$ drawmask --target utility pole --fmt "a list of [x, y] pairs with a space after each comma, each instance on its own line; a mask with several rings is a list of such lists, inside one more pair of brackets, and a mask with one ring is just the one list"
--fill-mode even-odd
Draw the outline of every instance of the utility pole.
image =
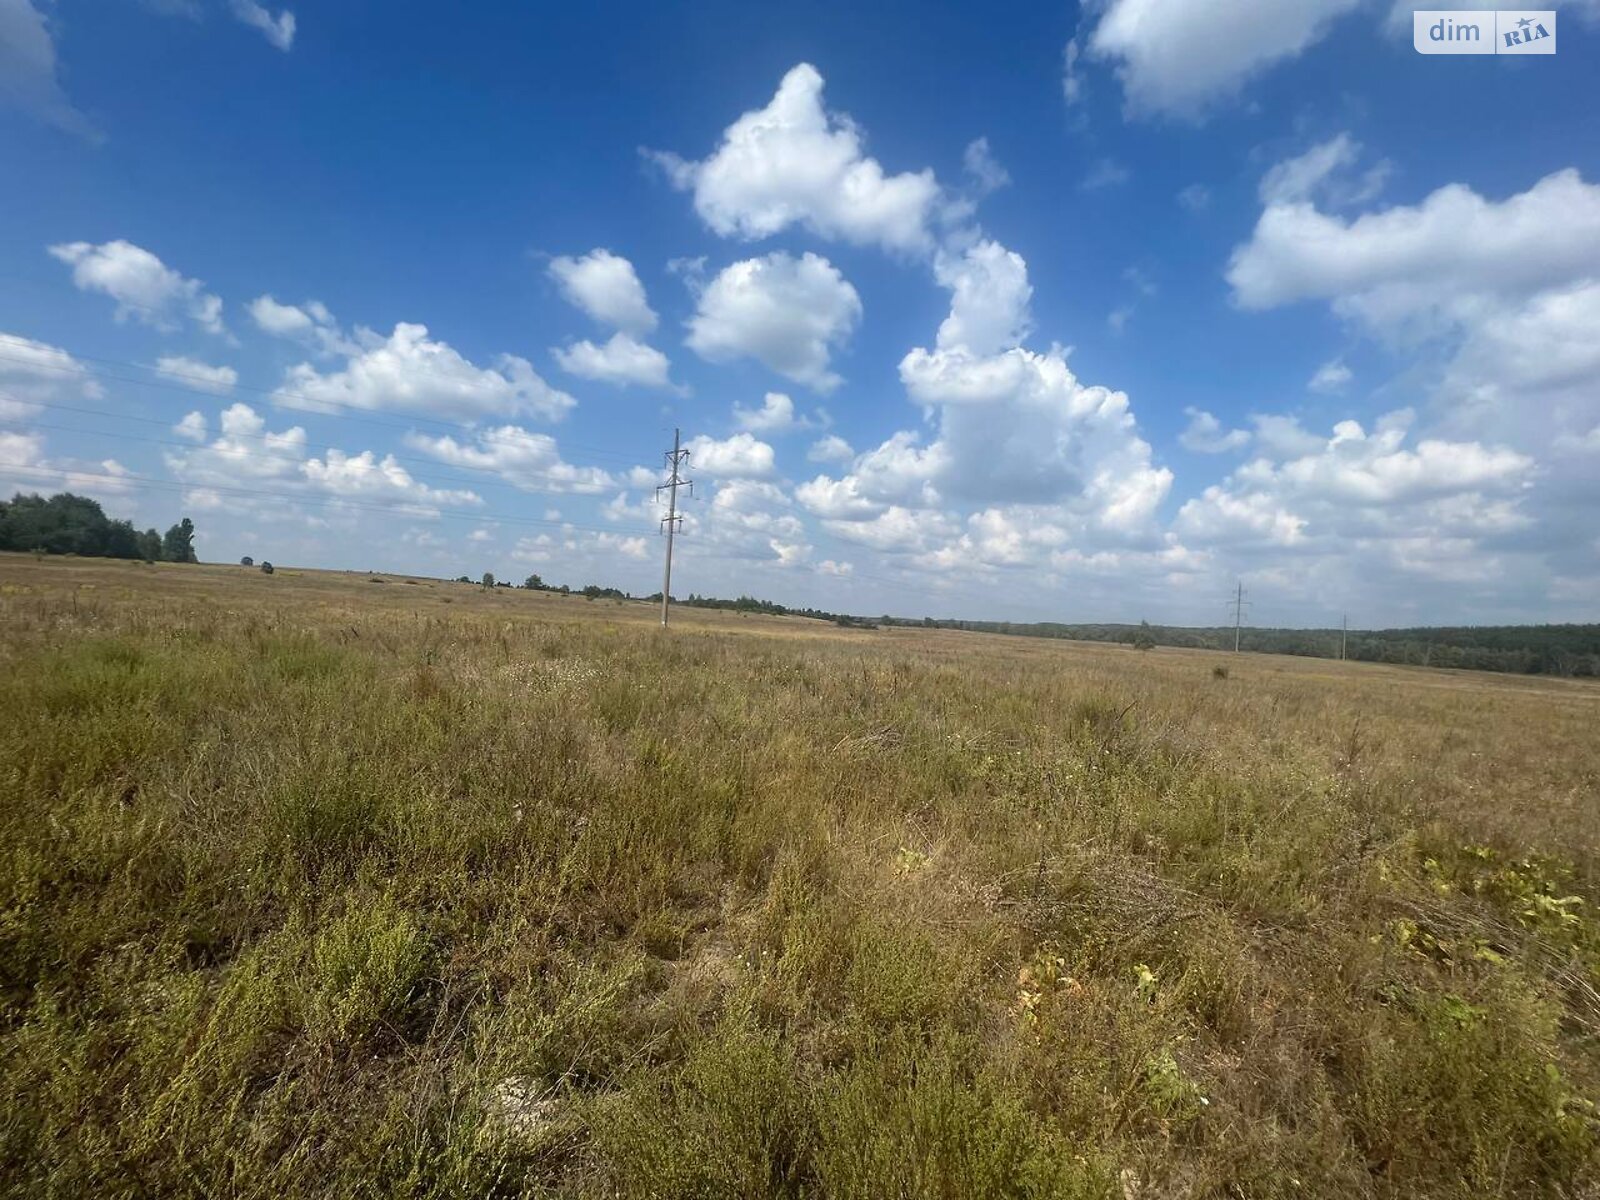
[[1241, 580], [1236, 584], [1236, 595], [1229, 603], [1235, 617], [1235, 640], [1234, 653], [1238, 653], [1240, 649], [1240, 639], [1242, 623], [1242, 617], [1249, 603], [1246, 599]]
[[683, 517], [677, 513], [676, 504], [677, 489], [681, 485], [687, 485], [693, 495], [693, 481], [681, 477], [681, 469], [690, 457], [690, 451], [681, 448], [681, 431], [675, 428], [673, 449], [665, 453], [665, 463], [669, 478], [657, 487], [657, 497], [664, 490], [668, 493], [669, 511], [667, 516], [661, 519], [661, 530], [667, 538], [661, 612], [661, 623], [663, 628], [668, 626], [673, 544], [675, 532], [681, 525]]

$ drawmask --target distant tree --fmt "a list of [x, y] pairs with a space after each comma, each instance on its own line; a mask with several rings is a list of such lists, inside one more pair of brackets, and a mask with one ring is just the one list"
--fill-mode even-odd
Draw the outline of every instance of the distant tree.
[[147, 562], [153, 562], [160, 561], [162, 554], [162, 541], [159, 532], [152, 527], [139, 535], [139, 542], [140, 556]]
[[492, 572], [484, 572], [481, 579], [481, 586], [486, 589], [492, 589], [495, 585], [495, 578]]
[[194, 527], [191, 520], [187, 516], [167, 530], [162, 543], [162, 557], [165, 561], [179, 563], [190, 563], [198, 561], [193, 547]]
[[274, 569], [273, 564], [269, 561], [263, 561], [261, 564], [260, 569], [263, 573], [269, 575], [274, 573]]
[[525, 581], [524, 588], [530, 590], [544, 590], [544, 584], [540, 575], [536, 574], [530, 574]]
[[1141, 621], [1140, 625], [1134, 633], [1132, 640], [1132, 647], [1138, 650], [1151, 650], [1155, 648], [1156, 643], [1152, 629], [1147, 621]]
[[241, 566], [249, 567], [255, 565], [252, 556], [246, 555], [241, 558], [240, 563]]

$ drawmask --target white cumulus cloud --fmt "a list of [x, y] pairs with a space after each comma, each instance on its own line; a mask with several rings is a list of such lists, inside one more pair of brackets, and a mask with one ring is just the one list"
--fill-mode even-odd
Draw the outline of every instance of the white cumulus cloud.
[[703, 435], [695, 437], [684, 445], [690, 452], [690, 469], [695, 472], [732, 479], [758, 479], [772, 476], [775, 472], [775, 452], [771, 445], [756, 438], [749, 433], [737, 433], [726, 439], [719, 440]]
[[633, 385], [650, 388], [670, 389], [674, 386], [670, 378], [670, 362], [665, 354], [619, 330], [601, 345], [586, 339], [565, 346], [552, 348], [552, 354], [563, 370], [575, 376], [622, 387]]
[[[1301, 302], [1322, 302], [1387, 348], [1404, 352], [1431, 393], [1430, 411], [1451, 435], [1503, 442], [1522, 452], [1544, 455], [1557, 438], [1583, 433], [1600, 418], [1600, 251], [1600, 187], [1567, 168], [1502, 199], [1490, 199], [1459, 182], [1439, 187], [1416, 204], [1393, 206], [1348, 217], [1330, 213], [1311, 199], [1268, 198], [1250, 240], [1235, 249], [1227, 272], [1236, 304], [1249, 311]], [[1546, 480], [1542, 493], [1550, 498], [1588, 488], [1593, 502], [1600, 493], [1569, 467]], [[1337, 361], [1312, 381], [1321, 390], [1342, 383]]]
[[163, 356], [157, 360], [155, 370], [158, 375], [190, 389], [222, 395], [232, 391], [238, 380], [238, 373], [234, 368], [227, 366], [214, 366], [185, 356]]
[[296, 31], [296, 19], [294, 13], [288, 10], [281, 10], [275, 15], [256, 0], [231, 0], [231, 9], [236, 19], [256, 29], [276, 48], [286, 52], [291, 49]]
[[1177, 531], [1200, 542], [1254, 542], [1290, 546], [1333, 539], [1341, 546], [1365, 540], [1447, 540], [1473, 536], [1509, 520], [1514, 527], [1521, 519], [1514, 511], [1535, 467], [1532, 459], [1508, 448], [1427, 438], [1406, 446], [1413, 415], [1403, 410], [1381, 418], [1371, 433], [1356, 421], [1342, 421], [1312, 451], [1276, 463], [1264, 458], [1250, 462], [1179, 509]]
[[994, 156], [986, 137], [981, 137], [967, 144], [963, 156], [963, 167], [978, 195], [986, 195], [1005, 187], [1011, 183], [1010, 175]]
[[128, 469], [116, 460], [108, 458], [97, 462], [68, 458], [45, 457], [45, 438], [39, 433], [19, 433], [0, 430], [0, 495], [9, 495], [16, 491], [31, 493], [45, 493], [63, 490], [105, 501], [120, 501], [134, 490], [136, 483]]
[[30, 0], [0, 0], [0, 101], [18, 107], [45, 122], [67, 132], [89, 137], [95, 136], [92, 126], [68, 99], [58, 80], [56, 47], [43, 12]]
[[1346, 390], [1353, 377], [1353, 372], [1341, 359], [1334, 359], [1322, 364], [1307, 383], [1308, 390], [1322, 394], [1336, 394]]
[[963, 346], [977, 354], [988, 354], [1020, 344], [1032, 325], [1029, 313], [1032, 291], [1023, 257], [988, 239], [978, 241], [959, 255], [941, 254], [935, 261], [936, 280], [951, 291], [951, 312], [939, 328], [937, 344], [941, 347]]
[[1058, 347], [1039, 353], [1017, 344], [1030, 325], [1026, 263], [997, 243], [979, 240], [964, 257], [938, 263], [938, 276], [952, 292], [951, 316], [941, 325], [935, 349], [915, 348], [901, 361], [900, 374], [909, 396], [935, 427], [931, 440], [915, 430], [902, 430], [853, 460], [843, 477], [819, 476], [796, 489], [796, 499], [838, 537], [906, 557], [919, 568], [940, 572], [1047, 564], [1052, 554], [1074, 545], [1138, 546], [1158, 540], [1157, 510], [1171, 488], [1172, 473], [1154, 463], [1151, 447], [1139, 436], [1126, 394], [1080, 383]]
[[689, 323], [688, 345], [707, 361], [722, 362], [741, 357], [753, 358], [777, 373], [825, 393], [836, 388], [842, 379], [829, 369], [832, 350], [846, 341], [861, 317], [862, 305], [856, 290], [828, 260], [808, 251], [797, 259], [781, 252], [732, 264], [717, 275], [700, 293], [697, 311]]
[[819, 409], [809, 417], [799, 414], [791, 397], [784, 393], [767, 391], [759, 408], [749, 408], [737, 403], [733, 406], [732, 414], [735, 422], [741, 429], [758, 434], [781, 434], [827, 426], [831, 421], [825, 410]]
[[400, 322], [388, 338], [369, 334], [340, 370], [323, 372], [308, 362], [291, 367], [272, 399], [281, 406], [331, 412], [343, 408], [404, 411], [447, 419], [470, 419], [492, 416], [532, 415], [555, 421], [576, 405], [572, 397], [546, 383], [527, 360], [511, 355], [499, 355], [493, 367], [478, 367], [444, 341], [429, 338], [426, 326]]
[[345, 334], [327, 307], [319, 301], [310, 300], [298, 305], [281, 303], [268, 293], [252, 300], [246, 307], [254, 323], [265, 333], [298, 341], [327, 355], [355, 352], [356, 343]]
[[417, 480], [391, 455], [379, 456], [369, 449], [352, 455], [331, 447], [322, 458], [310, 458], [302, 465], [302, 473], [312, 487], [339, 497], [367, 501], [399, 501], [407, 506], [431, 509], [441, 505], [480, 505], [481, 497], [468, 489], [437, 489]]
[[894, 251], [921, 252], [932, 246], [929, 225], [940, 198], [940, 189], [931, 170], [891, 174], [864, 152], [861, 132], [847, 116], [828, 113], [823, 104], [823, 78], [816, 68], [804, 62], [788, 72], [767, 107], [745, 113], [725, 131], [722, 142], [709, 158], [695, 163], [667, 153], [655, 155], [677, 187], [693, 192], [695, 208], [706, 224], [721, 236], [759, 239], [799, 225], [824, 238], [879, 245]]
[[615, 485], [612, 476], [603, 469], [575, 465], [564, 461], [555, 438], [513, 425], [505, 425], [482, 430], [469, 440], [459, 440], [450, 436], [430, 436], [417, 433], [407, 434], [408, 445], [452, 466], [491, 472], [519, 487], [536, 492], [597, 494]]
[[1250, 431], [1239, 429], [1227, 430], [1211, 412], [1189, 407], [1184, 410], [1190, 421], [1179, 437], [1180, 444], [1191, 452], [1206, 454], [1219, 454], [1242, 448], [1251, 441]]
[[819, 439], [810, 446], [807, 455], [807, 460], [814, 463], [841, 463], [848, 462], [855, 457], [855, 452], [848, 441], [837, 435], [830, 434]]
[[1527, 191], [1501, 201], [1489, 201], [1461, 183], [1441, 187], [1415, 206], [1400, 206], [1347, 219], [1331, 215], [1302, 200], [1268, 202], [1249, 241], [1235, 251], [1227, 272], [1237, 303], [1248, 309], [1264, 309], [1301, 300], [1324, 299], [1376, 326], [1461, 312], [1481, 299], [1526, 295], [1549, 286], [1594, 277], [1600, 272], [1600, 185], [1587, 184], [1575, 169], [1549, 174]]
[[208, 423], [204, 414], [198, 411], [191, 411], [172, 427], [174, 432], [187, 439], [202, 444], [208, 436]]
[[560, 256], [553, 259], [548, 269], [549, 275], [558, 285], [564, 298], [596, 321], [636, 335], [648, 333], [656, 327], [659, 318], [648, 302], [645, 289], [630, 261], [604, 248], [597, 248], [580, 257]]
[[202, 281], [187, 278], [166, 265], [152, 252], [121, 239], [97, 245], [86, 242], [63, 243], [49, 247], [49, 254], [72, 268], [73, 282], [80, 290], [98, 292], [115, 300], [117, 321], [133, 319], [162, 330], [174, 330], [185, 316], [209, 332], [223, 334], [221, 299], [205, 291]]
[[193, 450], [171, 451], [164, 457], [176, 478], [193, 487], [225, 487], [251, 481], [298, 480], [307, 454], [307, 436], [303, 427], [295, 426], [276, 432], [267, 429], [266, 420], [251, 406], [238, 401], [222, 411], [218, 419], [219, 431], [215, 439], [205, 444], [207, 423], [201, 413], [190, 413], [176, 428], [184, 437], [205, 443]]
[[1360, 205], [1372, 199], [1381, 189], [1390, 171], [1390, 163], [1382, 160], [1358, 175], [1354, 169], [1361, 156], [1361, 146], [1346, 133], [1341, 133], [1298, 156], [1276, 163], [1262, 179], [1259, 190], [1262, 201], [1269, 205], [1304, 203], [1321, 198], [1336, 207]]
[[1195, 116], [1215, 101], [1233, 96], [1245, 81], [1275, 64], [1294, 57], [1321, 39], [1335, 19], [1359, 7], [1363, 0], [1108, 0], [1087, 43], [1091, 56], [1113, 62], [1133, 111]]
[[43, 342], [13, 334], [0, 334], [0, 420], [20, 420], [36, 414], [42, 405], [77, 398], [100, 399], [104, 390], [87, 367], [65, 350]]

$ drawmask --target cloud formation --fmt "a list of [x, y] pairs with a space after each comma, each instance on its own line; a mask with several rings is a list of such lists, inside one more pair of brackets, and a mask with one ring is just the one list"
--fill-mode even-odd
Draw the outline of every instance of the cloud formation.
[[601, 468], [578, 466], [564, 461], [555, 438], [514, 425], [503, 425], [482, 430], [469, 439], [411, 433], [405, 438], [408, 445], [451, 466], [490, 472], [520, 488], [533, 492], [599, 494], [616, 485], [611, 475]]
[[936, 572], [1050, 565], [1056, 555], [1077, 546], [1138, 548], [1159, 540], [1155, 512], [1171, 487], [1171, 473], [1153, 463], [1151, 447], [1139, 436], [1126, 394], [1079, 383], [1059, 347], [1038, 353], [1019, 344], [1031, 323], [1026, 265], [1020, 256], [987, 238], [936, 264], [936, 275], [951, 293], [951, 313], [940, 327], [934, 348], [910, 350], [899, 366], [909, 399], [928, 413], [935, 430], [931, 441], [916, 430], [900, 430], [876, 448], [854, 457], [843, 477], [820, 475], [796, 489], [796, 497], [832, 534]]
[[775, 452], [772, 446], [748, 433], [737, 433], [726, 439], [719, 440], [703, 435], [690, 439], [684, 446], [690, 451], [690, 465], [693, 472], [728, 479], [762, 479], [775, 475]]
[[340, 370], [322, 371], [309, 362], [296, 365], [286, 373], [283, 384], [273, 395], [273, 401], [284, 407], [330, 412], [346, 408], [408, 412], [446, 419], [469, 420], [482, 417], [530, 415], [557, 421], [576, 405], [574, 398], [546, 383], [527, 360], [513, 355], [500, 355], [491, 368], [474, 365], [446, 342], [430, 338], [426, 326], [403, 322], [386, 338], [365, 330]]
[[168, 355], [158, 358], [155, 369], [159, 376], [189, 389], [221, 395], [231, 392], [238, 382], [238, 373], [234, 368], [227, 366], [213, 366], [185, 356]]
[[1218, 454], [1240, 449], [1249, 444], [1251, 437], [1249, 431], [1239, 429], [1227, 430], [1213, 414], [1193, 407], [1185, 408], [1185, 413], [1189, 418], [1189, 423], [1179, 436], [1179, 442], [1184, 448], [1196, 453], [1207, 454]]
[[156, 254], [122, 239], [97, 245], [82, 241], [49, 246], [48, 254], [71, 267], [73, 283], [81, 290], [102, 293], [116, 302], [115, 318], [120, 322], [132, 319], [168, 333], [177, 329], [185, 317], [212, 334], [224, 334], [221, 299], [205, 291], [204, 284], [166, 266]]
[[1248, 79], [1283, 61], [1297, 56], [1322, 38], [1335, 19], [1360, 7], [1360, 0], [1128, 0], [1108, 0], [1087, 42], [1090, 55], [1113, 65], [1134, 113], [1195, 117], [1220, 100], [1233, 96]]
[[292, 47], [296, 31], [296, 19], [294, 13], [288, 10], [281, 10], [275, 15], [256, 0], [230, 0], [230, 8], [236, 19], [260, 32], [270, 44], [281, 51], [288, 52]]
[[674, 387], [670, 378], [670, 363], [666, 355], [624, 332], [617, 332], [605, 342], [598, 344], [587, 339], [552, 349], [552, 354], [562, 369], [571, 375], [621, 387], [634, 386], [667, 389]]
[[0, 0], [0, 101], [16, 107], [65, 132], [91, 138], [97, 137], [92, 125], [70, 101], [60, 85], [55, 43], [43, 14], [31, 0]]
[[44, 404], [80, 399], [100, 399], [105, 392], [89, 369], [65, 350], [47, 343], [13, 334], [0, 334], [0, 421], [25, 419], [38, 413]]
[[580, 257], [560, 256], [552, 260], [547, 272], [557, 284], [564, 298], [597, 322], [634, 334], [643, 334], [652, 331], [658, 323], [657, 315], [648, 303], [645, 289], [630, 261], [603, 248], [597, 248]]
[[940, 188], [931, 170], [891, 174], [863, 151], [861, 133], [849, 117], [828, 113], [823, 104], [823, 78], [814, 66], [803, 62], [787, 72], [767, 107], [745, 113], [725, 131], [720, 145], [706, 160], [694, 162], [666, 152], [653, 155], [675, 186], [692, 193], [697, 213], [720, 236], [756, 240], [798, 225], [821, 237], [878, 246], [905, 253], [928, 251], [932, 244], [931, 223], [940, 199]]
[[690, 319], [687, 343], [702, 359], [722, 363], [743, 357], [753, 358], [780, 375], [827, 394], [843, 381], [830, 368], [831, 352], [846, 341], [861, 317], [862, 305], [856, 290], [828, 260], [808, 251], [797, 259], [782, 252], [734, 263], [722, 271], [701, 290], [695, 315]]

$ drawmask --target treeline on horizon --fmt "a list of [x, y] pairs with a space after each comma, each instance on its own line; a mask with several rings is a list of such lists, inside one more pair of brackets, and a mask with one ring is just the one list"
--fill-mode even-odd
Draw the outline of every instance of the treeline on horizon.
[[9, 501], [0, 500], [0, 551], [34, 552], [123, 559], [193, 563], [198, 560], [193, 546], [194, 526], [187, 516], [169, 528], [164, 536], [153, 528], [141, 532], [130, 521], [109, 518], [96, 500], [64, 492], [45, 498], [37, 494], [18, 493]]
[[[1345, 658], [1358, 661], [1570, 677], [1600, 677], [1600, 624], [1438, 627], [1349, 631], [1345, 643]], [[1132, 645], [1143, 636], [1162, 646], [1231, 651], [1235, 632], [1233, 627], [1184, 627], [1144, 624], [1090, 623], [1025, 623], [883, 616], [868, 619], [812, 609], [796, 609], [746, 596], [731, 600], [693, 595], [679, 603], [691, 606], [776, 615], [803, 616], [856, 627], [917, 627]], [[1342, 650], [1340, 629], [1246, 628], [1240, 631], [1240, 650], [1338, 659]]]
[[[1600, 624], [1422, 627], [1380, 630], [1245, 628], [1240, 631], [1240, 651], [1339, 659], [1343, 638], [1345, 658], [1354, 661], [1568, 677], [1600, 677]], [[1232, 626], [1198, 627], [1111, 623], [1025, 623], [944, 618], [866, 617], [812, 608], [797, 608], [745, 595], [730, 599], [692, 594], [672, 602], [683, 606], [777, 616], [805, 617], [851, 628], [910, 627], [946, 629], [1017, 636], [1135, 645], [1139, 643], [1194, 649], [1232, 650], [1235, 632]], [[638, 598], [617, 588], [590, 584], [581, 590], [549, 584], [534, 574], [521, 587], [598, 598], [660, 601], [660, 592]]]

